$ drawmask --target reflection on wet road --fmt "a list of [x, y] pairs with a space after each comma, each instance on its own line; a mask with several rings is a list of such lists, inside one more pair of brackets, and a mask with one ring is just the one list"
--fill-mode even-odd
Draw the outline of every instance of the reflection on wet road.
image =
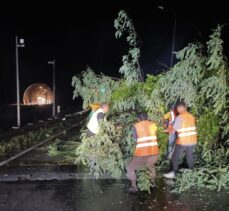
[[163, 210], [176, 211], [200, 211], [205, 210], [212, 211], [229, 210], [228, 192], [212, 192], [203, 190], [201, 191], [191, 191], [178, 195], [170, 193], [169, 187], [161, 177], [157, 180], [158, 188], [149, 195], [145, 193], [129, 194], [127, 191], [129, 185], [127, 180], [93, 180], [89, 179], [61, 181], [56, 181], [16, 182], [1, 183], [0, 194], [0, 211], [30, 211], [34, 210], [49, 211], [115, 211], [150, 210], [159, 211]]

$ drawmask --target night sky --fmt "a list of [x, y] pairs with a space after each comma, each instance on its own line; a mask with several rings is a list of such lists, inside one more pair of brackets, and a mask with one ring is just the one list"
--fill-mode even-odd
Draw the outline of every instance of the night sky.
[[[229, 18], [227, 5], [218, 1], [208, 1], [204, 4], [200, 5], [200, 1], [181, 1], [184, 3], [180, 3], [171, 0], [169, 4], [165, 1], [138, 1], [138, 3], [129, 3], [117, 4], [116, 1], [106, 1], [108, 4], [92, 4], [87, 0], [84, 5], [80, 5], [78, 1], [71, 5], [63, 1], [59, 4], [55, 2], [55, 6], [40, 2], [34, 2], [24, 5], [19, 4], [12, 8], [12, 6], [1, 6], [0, 21], [1, 32], [0, 35], [1, 44], [0, 49], [0, 93], [1, 99], [0, 104], [16, 103], [15, 68], [15, 34], [25, 39], [26, 48], [19, 48], [21, 96], [26, 88], [33, 83], [40, 82], [52, 86], [52, 71], [51, 66], [48, 66], [48, 61], [52, 59], [56, 59], [57, 81], [56, 80], [57, 92], [57, 101], [61, 104], [75, 104], [72, 100], [72, 94], [71, 79], [74, 74], [79, 74], [88, 65], [98, 73], [102, 72], [114, 76], [118, 76], [118, 70], [121, 65], [121, 61], [122, 55], [126, 53], [127, 47], [124, 39], [116, 40], [114, 35], [115, 31], [113, 24], [115, 18], [120, 9], [125, 9], [133, 20], [138, 34], [142, 42], [141, 49], [141, 58], [140, 63], [145, 73], [156, 73], [161, 71], [165, 68], [159, 63], [163, 63], [169, 66], [171, 46], [173, 21], [174, 19], [172, 13], [159, 10], [157, 6], [162, 5], [170, 11], [175, 11], [177, 15], [177, 28], [175, 50], [179, 50], [186, 46], [188, 42], [198, 40], [204, 42], [208, 39], [211, 29], [215, 27], [217, 23], [228, 23]], [[229, 52], [229, 26], [226, 25], [223, 34], [225, 54], [228, 56]]]

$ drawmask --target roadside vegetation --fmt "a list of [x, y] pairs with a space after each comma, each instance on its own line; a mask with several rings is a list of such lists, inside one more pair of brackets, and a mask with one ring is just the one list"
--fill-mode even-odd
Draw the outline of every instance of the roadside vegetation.
[[21, 135], [17, 135], [7, 139], [7, 138], [3, 140], [0, 141], [0, 159], [2, 159], [16, 153], [28, 148], [29, 147], [34, 145], [53, 135], [58, 131], [61, 129], [64, 129], [64, 124], [60, 123], [56, 123], [50, 126], [47, 126], [31, 131], [25, 133]]
[[[79, 75], [74, 76], [72, 80], [72, 85], [74, 88], [74, 98], [79, 97], [83, 98], [83, 108], [87, 108], [89, 104], [93, 103], [110, 102], [111, 108], [106, 123], [102, 125], [100, 133], [96, 136], [86, 140], [84, 132], [82, 132], [81, 142], [72, 148], [68, 148], [72, 158], [77, 165], [85, 165], [95, 177], [99, 178], [102, 174], [107, 173], [111, 174], [115, 178], [120, 178], [127, 164], [132, 157], [135, 144], [131, 131], [136, 118], [136, 113], [144, 111], [148, 112], [150, 119], [158, 124], [158, 137], [160, 148], [160, 158], [158, 162], [158, 169], [164, 168], [169, 164], [164, 158], [167, 142], [167, 136], [163, 131], [162, 116], [167, 110], [167, 106], [179, 100], [185, 101], [197, 119], [198, 137], [198, 145], [196, 151], [196, 166], [193, 171], [183, 170], [177, 177], [174, 190], [176, 192], [181, 192], [193, 188], [201, 188], [203, 187], [219, 191], [220, 189], [229, 187], [229, 168], [228, 164], [229, 158], [229, 76], [228, 58], [223, 54], [223, 41], [221, 37], [223, 26], [219, 25], [212, 31], [208, 41], [205, 43], [196, 42], [190, 43], [176, 54], [178, 62], [171, 68], [157, 75], [147, 75], [145, 79], [142, 73], [139, 60], [140, 56], [140, 50], [138, 37], [132, 21], [124, 11], [120, 11], [114, 22], [114, 26], [116, 30], [115, 35], [117, 39], [121, 38], [125, 38], [128, 45], [128, 49], [126, 53], [122, 58], [122, 65], [119, 70], [121, 78], [117, 79], [103, 75], [98, 75], [89, 67]], [[141, 169], [138, 173], [138, 185], [141, 190], [150, 191], [150, 178], [146, 169]]]

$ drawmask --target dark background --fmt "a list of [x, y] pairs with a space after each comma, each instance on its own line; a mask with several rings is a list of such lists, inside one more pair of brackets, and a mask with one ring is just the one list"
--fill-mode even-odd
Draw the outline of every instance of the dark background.
[[[156, 73], [164, 69], [163, 63], [169, 66], [172, 39], [173, 15], [171, 12], [164, 12], [156, 8], [158, 5], [162, 5], [170, 11], [175, 11], [177, 15], [177, 30], [175, 48], [176, 52], [186, 46], [188, 42], [198, 40], [205, 43], [211, 31], [218, 23], [223, 24], [228, 22], [228, 9], [227, 4], [222, 1], [207, 1], [201, 4], [201, 1], [137, 1], [137, 3], [128, 3], [124, 1], [121, 4], [116, 1], [105, 1], [108, 3], [92, 3], [88, 1], [81, 2], [77, 1], [71, 4], [66, 1], [56, 2], [50, 4], [40, 1], [29, 3], [16, 5], [13, 1], [11, 5], [5, 6], [1, 4], [0, 23], [0, 39], [1, 43], [0, 48], [0, 105], [16, 102], [15, 67], [15, 34], [25, 39], [26, 47], [19, 49], [20, 75], [21, 91], [21, 98], [26, 88], [33, 83], [40, 82], [52, 86], [52, 71], [51, 66], [48, 66], [48, 61], [52, 59], [56, 59], [57, 81], [57, 100], [59, 104], [73, 105], [77, 103], [72, 100], [72, 94], [71, 79], [74, 74], [79, 74], [88, 65], [98, 73], [102, 72], [114, 76], [119, 76], [118, 70], [121, 65], [121, 61], [122, 55], [126, 53], [127, 47], [124, 39], [116, 40], [114, 35], [115, 31], [113, 24], [115, 18], [120, 9], [125, 9], [133, 20], [135, 27], [142, 42], [140, 63], [145, 73]], [[228, 37], [229, 33], [227, 25], [223, 31], [224, 46], [225, 54], [228, 55], [229, 43]]]

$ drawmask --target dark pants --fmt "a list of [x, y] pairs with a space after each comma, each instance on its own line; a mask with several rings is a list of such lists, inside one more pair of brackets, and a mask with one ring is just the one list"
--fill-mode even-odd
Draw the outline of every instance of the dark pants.
[[176, 133], [172, 133], [170, 134], [169, 135], [168, 146], [166, 156], [167, 159], [171, 160], [171, 159], [174, 149], [177, 136], [177, 135]]
[[155, 156], [134, 156], [130, 162], [127, 167], [127, 176], [130, 181], [131, 181], [132, 187], [136, 188], [137, 187], [136, 184], [137, 177], [136, 176], [136, 170], [142, 167], [147, 167], [149, 170], [151, 175], [152, 181], [153, 183], [155, 180], [156, 175], [155, 168], [155, 164], [158, 158], [158, 155], [153, 155]]
[[179, 165], [179, 160], [185, 152], [188, 167], [191, 169], [193, 168], [194, 164], [193, 153], [196, 145], [189, 146], [177, 145], [176, 143], [175, 148], [175, 149], [172, 156], [172, 163], [173, 171], [177, 172]]
[[89, 129], [87, 129], [86, 134], [86, 138], [88, 138], [94, 136], [96, 134], [92, 133]]

